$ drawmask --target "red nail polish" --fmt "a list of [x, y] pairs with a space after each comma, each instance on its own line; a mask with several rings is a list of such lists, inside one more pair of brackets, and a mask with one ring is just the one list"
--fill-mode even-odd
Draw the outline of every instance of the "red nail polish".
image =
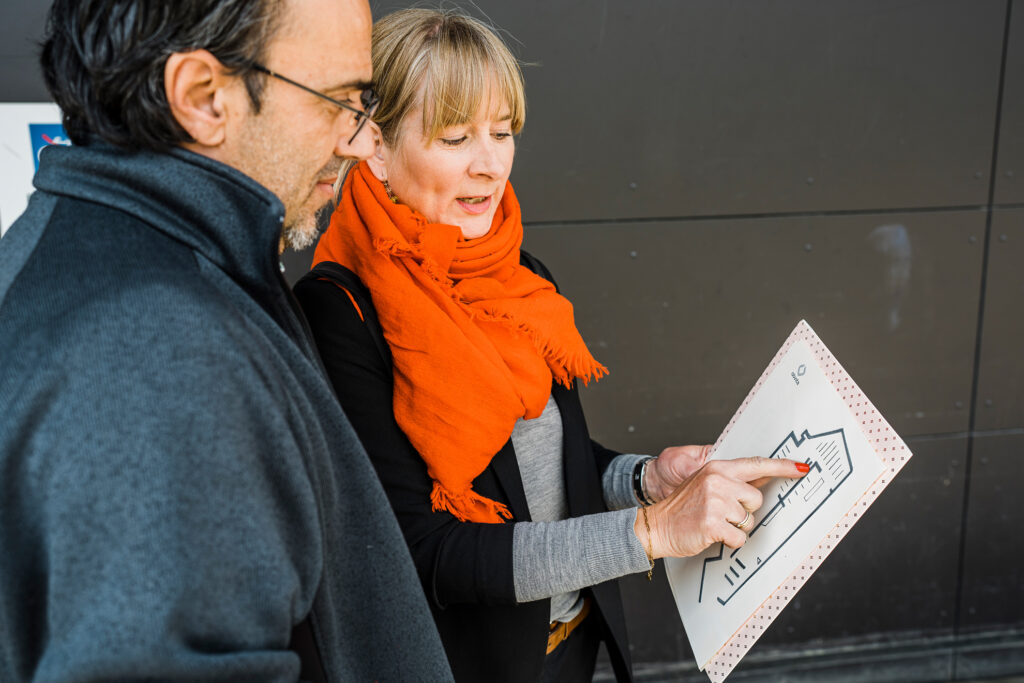
[[810, 470], [810, 465], [805, 463], [796, 463], [796, 467], [798, 471], [804, 474], [808, 473]]

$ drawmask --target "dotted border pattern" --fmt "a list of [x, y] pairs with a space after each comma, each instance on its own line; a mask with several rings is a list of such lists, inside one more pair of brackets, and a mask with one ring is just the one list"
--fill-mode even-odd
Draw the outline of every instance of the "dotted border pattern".
[[706, 665], [705, 671], [713, 683], [721, 683], [728, 675], [851, 528], [912, 456], [911, 451], [860, 389], [806, 322], [801, 320], [785, 342], [745, 399], [715, 444], [712, 455], [770, 374], [793, 344], [800, 340], [807, 342], [820, 366], [856, 418], [860, 419], [861, 429], [883, 463], [883, 472], [831, 531], [800, 565], [757, 609]]

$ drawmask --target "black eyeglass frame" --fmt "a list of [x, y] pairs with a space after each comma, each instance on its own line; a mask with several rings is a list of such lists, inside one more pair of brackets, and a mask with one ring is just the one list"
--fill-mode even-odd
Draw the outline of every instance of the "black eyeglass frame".
[[351, 145], [354, 140], [372, 117], [380, 101], [375, 91], [371, 87], [363, 90], [360, 98], [363, 109], [358, 109], [350, 104], [333, 98], [305, 85], [271, 70], [259, 64], [252, 64], [253, 69], [303, 90], [338, 107], [351, 112], [356, 116], [357, 128], [347, 143]]

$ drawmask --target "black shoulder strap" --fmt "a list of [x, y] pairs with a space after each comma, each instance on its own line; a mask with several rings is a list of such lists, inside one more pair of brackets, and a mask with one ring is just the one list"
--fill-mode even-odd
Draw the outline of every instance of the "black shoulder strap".
[[549, 270], [541, 261], [531, 254], [524, 250], [520, 250], [520, 264], [528, 268], [536, 274], [548, 280], [555, 285], [556, 291], [559, 291], [558, 286]]
[[328, 679], [324, 670], [320, 653], [314, 638], [309, 616], [308, 616], [293, 629], [289, 649], [295, 652], [300, 657], [300, 680], [309, 683], [327, 683]]
[[[339, 285], [347, 291], [355, 302], [372, 338], [388, 368], [392, 365], [391, 356], [383, 336], [383, 332], [371, 300], [369, 291], [352, 271], [339, 264], [331, 262], [321, 262], [297, 282], [296, 286], [303, 282], [323, 279]], [[314, 636], [310, 617], [309, 616], [293, 628], [289, 648], [299, 656], [301, 664], [300, 680], [312, 683], [327, 683], [327, 678], [322, 659]]]
[[308, 273], [299, 280], [296, 285], [307, 280], [327, 280], [345, 289], [351, 296], [356, 303], [369, 333], [386, 365], [390, 369], [393, 363], [390, 349], [387, 345], [384, 334], [372, 302], [370, 292], [354, 272], [338, 263], [324, 261], [319, 263]]

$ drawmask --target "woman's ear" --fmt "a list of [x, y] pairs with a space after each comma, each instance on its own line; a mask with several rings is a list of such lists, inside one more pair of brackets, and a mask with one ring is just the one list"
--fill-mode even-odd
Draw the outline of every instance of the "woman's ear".
[[237, 84], [226, 74], [223, 66], [217, 58], [206, 50], [195, 50], [190, 52], [171, 54], [165, 65], [164, 82], [165, 92], [171, 112], [179, 124], [190, 136], [196, 146], [209, 149], [221, 146], [228, 137], [229, 110], [237, 105], [232, 100], [237, 99]]
[[383, 181], [387, 180], [387, 175], [386, 152], [380, 129], [376, 124], [371, 122], [371, 127], [374, 143], [374, 154], [367, 159], [367, 163], [371, 171], [378, 180]]

